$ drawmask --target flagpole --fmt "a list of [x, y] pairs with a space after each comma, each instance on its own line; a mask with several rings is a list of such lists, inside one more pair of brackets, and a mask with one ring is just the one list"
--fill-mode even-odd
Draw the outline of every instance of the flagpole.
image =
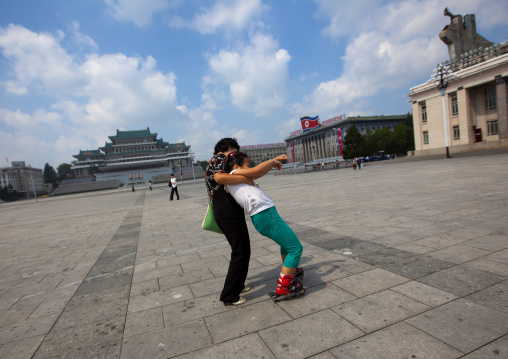
[[28, 165], [30, 169], [29, 172], [30, 170], [30, 177], [33, 191], [35, 199], [35, 202], [37, 202], [37, 196], [35, 187], [33, 179], [32, 170], [32, 168], [30, 164]]

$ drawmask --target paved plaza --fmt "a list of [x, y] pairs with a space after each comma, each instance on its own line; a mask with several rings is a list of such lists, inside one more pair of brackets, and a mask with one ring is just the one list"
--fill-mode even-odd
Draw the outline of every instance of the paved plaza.
[[178, 186], [181, 200], [169, 202], [170, 187], [157, 184], [151, 192], [139, 186], [134, 193], [128, 188], [4, 204], [0, 204], [0, 358], [12, 359], [75, 358], [306, 358], [333, 359], [460, 358], [475, 359], [508, 358], [508, 153], [411, 161], [402, 159], [367, 165], [362, 170], [344, 168], [292, 175], [267, 176], [257, 181], [274, 200], [278, 210], [299, 237], [304, 247], [301, 265], [306, 270], [303, 282], [308, 292], [300, 298], [274, 303], [267, 294], [274, 290], [281, 264], [278, 245], [258, 234], [248, 219], [252, 250], [247, 285], [252, 288], [245, 296], [248, 302], [240, 307], [226, 307], [218, 300], [228, 267], [230, 248], [223, 236], [200, 229], [207, 205], [203, 179]]

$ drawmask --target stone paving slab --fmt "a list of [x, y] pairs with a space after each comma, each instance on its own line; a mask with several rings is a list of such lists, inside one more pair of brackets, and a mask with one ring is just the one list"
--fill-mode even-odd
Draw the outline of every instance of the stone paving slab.
[[0, 358], [15, 358], [319, 358], [498, 358], [507, 356], [508, 328], [508, 193], [502, 189], [508, 174], [507, 153], [447, 159], [388, 161], [365, 166], [361, 171], [341, 169], [286, 176], [266, 176], [257, 181], [277, 204], [277, 210], [297, 234], [304, 247], [301, 265], [305, 270], [306, 296], [273, 304], [267, 294], [274, 290], [281, 263], [278, 245], [258, 234], [248, 218], [252, 255], [246, 284], [252, 289], [244, 295], [248, 301], [240, 307], [226, 307], [218, 300], [229, 264], [229, 246], [223, 236], [203, 231], [200, 226], [207, 206], [203, 182], [188, 181], [180, 186], [181, 201], [168, 202], [168, 186], [154, 186], [153, 191], [118, 189], [100, 193], [73, 195], [0, 205]]
[[[305, 358], [329, 349], [361, 336], [365, 333], [346, 320], [328, 309], [258, 332], [258, 333], [277, 358], [285, 358], [292, 359]], [[312, 332], [312, 336], [307, 334]]]
[[508, 357], [508, 336], [504, 337], [494, 341], [479, 349], [463, 357], [465, 359], [497, 359], [505, 357]]
[[207, 326], [214, 343], [218, 343], [244, 335], [259, 331], [290, 320], [292, 318], [279, 306], [271, 302], [266, 300], [262, 302], [237, 308], [205, 318]]
[[337, 358], [360, 359], [398, 359], [415, 358], [430, 359], [441, 358], [439, 359], [456, 358], [462, 356], [461, 352], [423, 332], [407, 324], [401, 322], [385, 328], [376, 332], [350, 342], [342, 346], [331, 349], [330, 352]]
[[362, 297], [391, 287], [409, 281], [409, 279], [379, 268], [375, 269], [358, 274], [353, 275], [334, 281], [333, 284], [334, 284], [358, 297]]
[[360, 298], [332, 308], [331, 309], [365, 332], [369, 333], [395, 323], [411, 317], [430, 309], [429, 306], [390, 290], [384, 291]]
[[504, 335], [508, 329], [508, 314], [475, 303], [464, 299], [459, 299], [406, 320], [406, 322], [461, 351], [467, 353], [486, 344]]
[[238, 357], [257, 359], [275, 359], [276, 357], [272, 353], [263, 340], [256, 334], [250, 334], [226, 342], [220, 343], [210, 347], [187, 354], [177, 357], [181, 359], [193, 359], [212, 358], [235, 359], [240, 358]]

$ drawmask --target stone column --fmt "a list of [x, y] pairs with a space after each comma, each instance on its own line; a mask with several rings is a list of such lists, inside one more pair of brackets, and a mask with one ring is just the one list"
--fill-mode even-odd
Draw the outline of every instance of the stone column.
[[323, 158], [325, 157], [324, 155], [325, 151], [324, 134], [320, 134], [319, 137], [320, 149], [320, 153], [319, 158]]
[[310, 148], [309, 147], [309, 142], [308, 138], [305, 138], [303, 143], [303, 147], [304, 163], [310, 162], [308, 161]]
[[320, 154], [319, 158], [324, 158], [325, 156], [325, 147], [324, 134], [320, 134], [319, 136], [320, 148]]
[[319, 158], [321, 157], [320, 153], [321, 147], [320, 139], [320, 135], [316, 135], [315, 142], [315, 153], [316, 163], [317, 163]]
[[496, 76], [496, 102], [498, 117], [498, 124], [499, 138], [504, 139], [508, 138], [508, 99], [507, 86], [506, 79], [500, 76]]

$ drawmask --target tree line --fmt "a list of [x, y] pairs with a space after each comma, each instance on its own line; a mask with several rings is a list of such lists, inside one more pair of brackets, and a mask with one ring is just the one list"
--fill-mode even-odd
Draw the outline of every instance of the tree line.
[[44, 183], [51, 183], [54, 189], [61, 181], [65, 179], [69, 179], [74, 178], [74, 174], [71, 169], [72, 165], [67, 163], [63, 163], [58, 166], [56, 171], [49, 163], [46, 163], [44, 167], [43, 174]]
[[356, 157], [362, 157], [378, 155], [382, 150], [384, 154], [391, 154], [404, 155], [415, 149], [414, 139], [413, 122], [412, 115], [408, 113], [404, 122], [395, 126], [393, 131], [387, 127], [379, 128], [374, 131], [368, 130], [363, 136], [354, 125], [349, 128], [344, 138], [343, 159], [349, 159]]

